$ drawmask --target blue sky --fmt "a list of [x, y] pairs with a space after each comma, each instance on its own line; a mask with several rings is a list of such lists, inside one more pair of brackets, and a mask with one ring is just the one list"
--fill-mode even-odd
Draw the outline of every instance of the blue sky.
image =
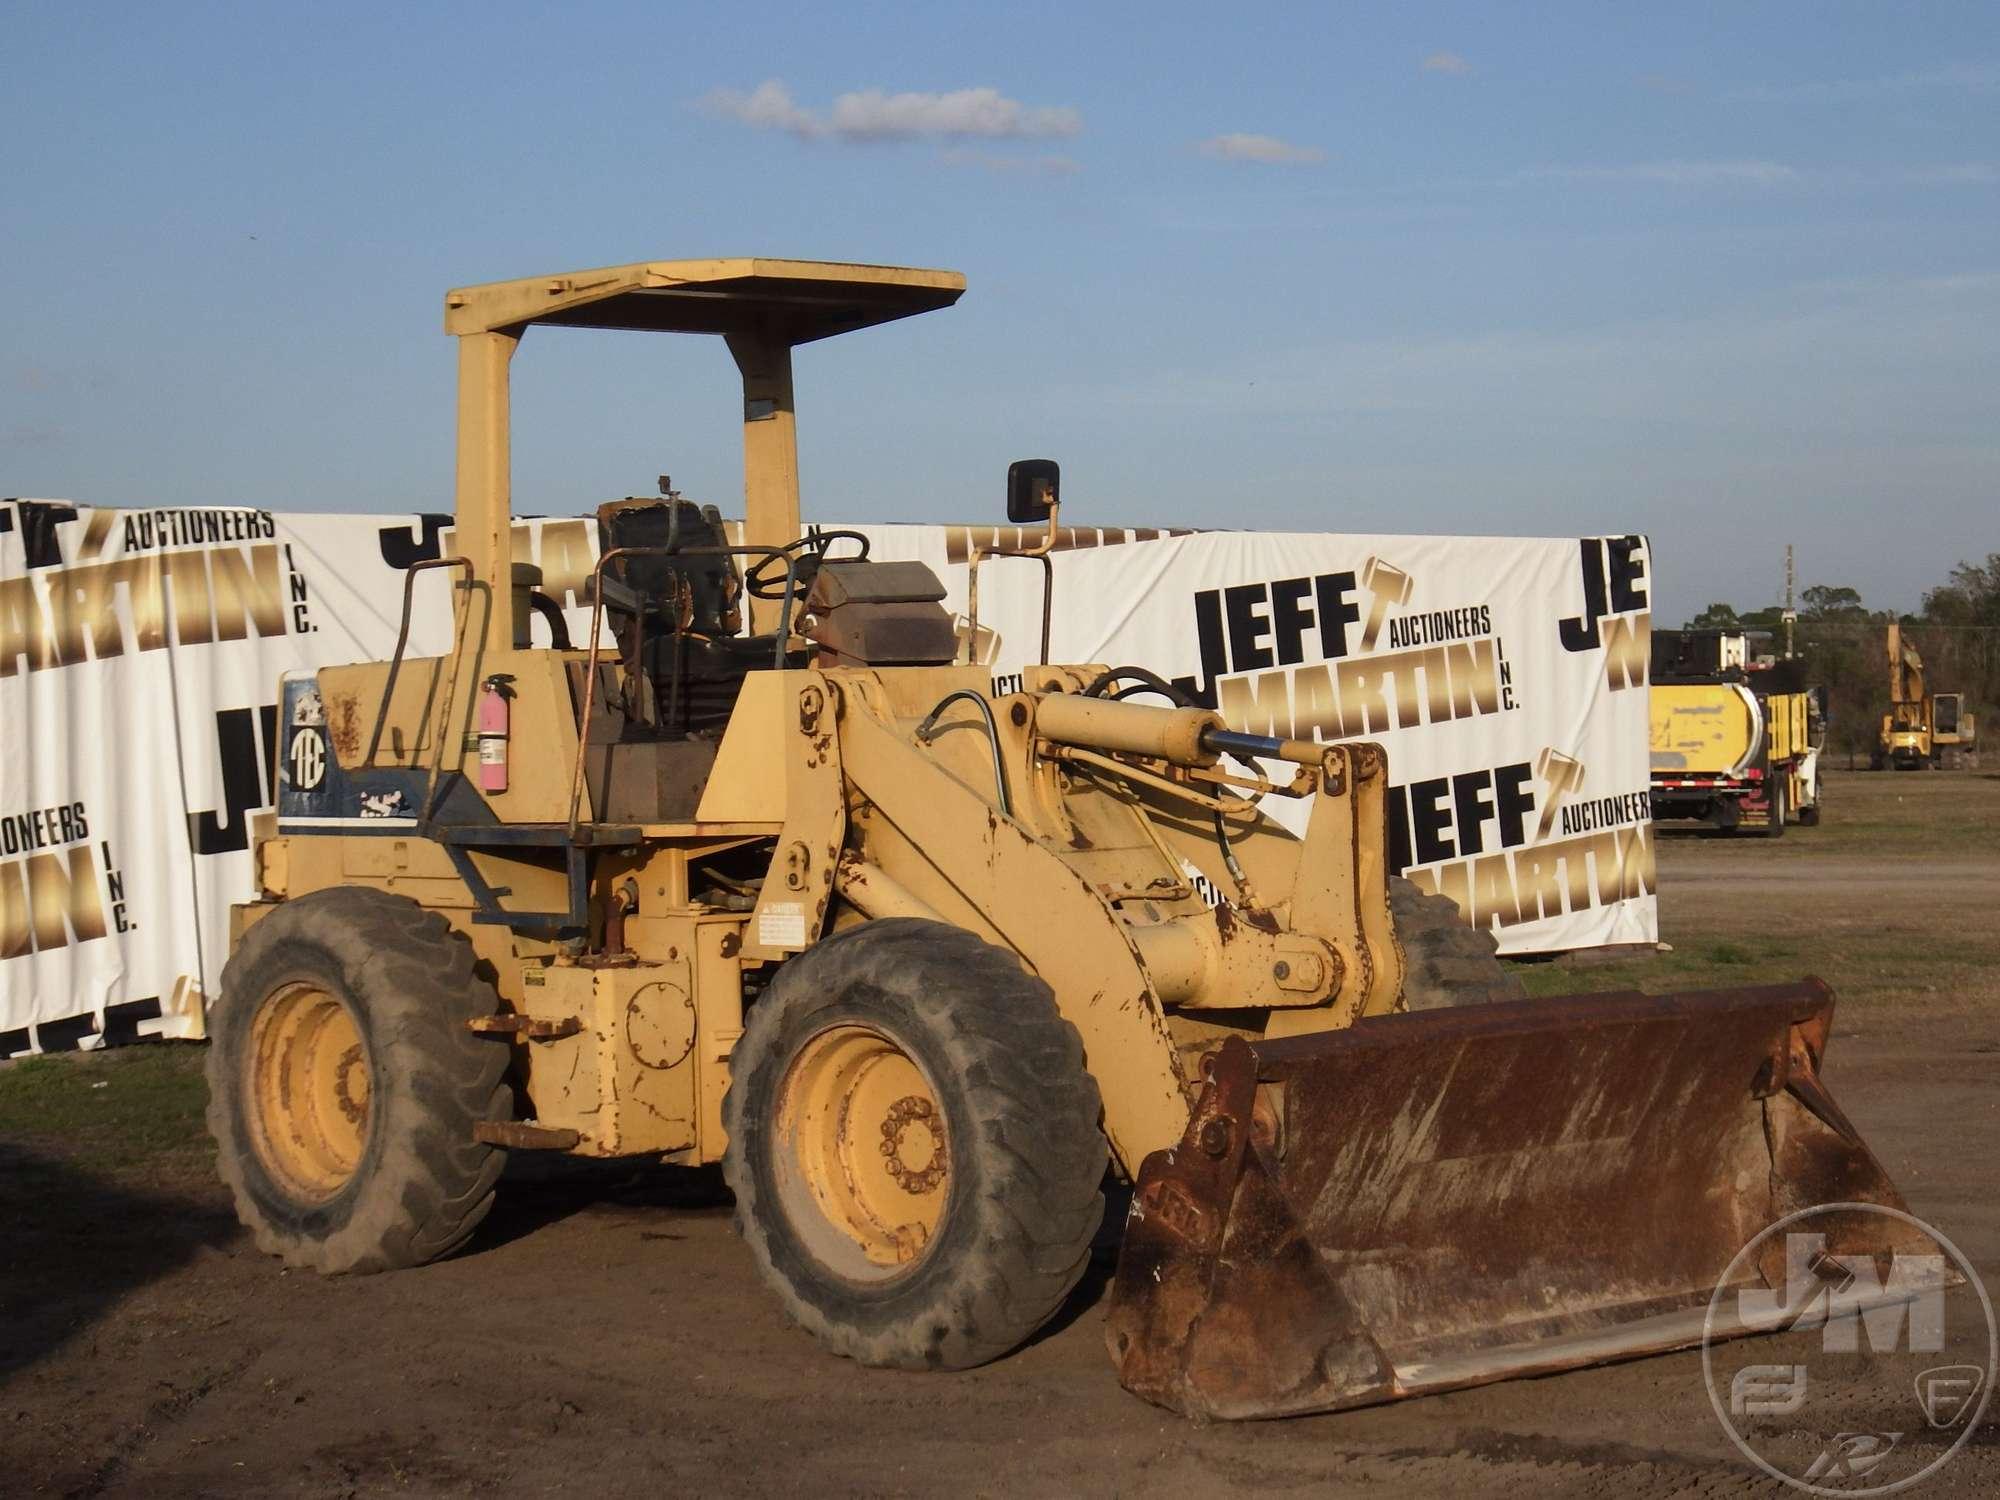
[[[955, 310], [800, 351], [805, 508], [812, 519], [971, 519], [998, 510], [1006, 462], [1037, 453], [1064, 461], [1066, 515], [1083, 522], [1538, 534], [1644, 529], [1654, 536], [1662, 616], [1774, 597], [1789, 539], [1804, 581], [1854, 584], [1871, 604], [1909, 608], [1956, 561], [2000, 546], [2000, 6], [1851, 5], [1266, 7], [1233, 16], [1215, 5], [832, 6], [0, 6], [0, 266], [0, 492], [120, 504], [245, 503], [315, 511], [449, 508], [453, 357], [439, 320], [447, 286], [639, 259], [746, 253], [952, 266], [971, 281]], [[683, 490], [734, 510], [741, 482], [732, 367], [712, 343], [538, 330], [517, 362], [516, 497], [522, 510], [577, 513], [671, 471]]]

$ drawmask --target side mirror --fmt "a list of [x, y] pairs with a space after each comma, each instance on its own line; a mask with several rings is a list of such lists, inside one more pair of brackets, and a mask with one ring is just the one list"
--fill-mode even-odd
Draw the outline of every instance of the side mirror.
[[974, 547], [968, 558], [967, 595], [967, 625], [963, 642], [967, 662], [979, 637], [978, 592], [979, 565], [983, 559], [995, 556], [1029, 557], [1040, 561], [1044, 574], [1041, 663], [1048, 661], [1054, 568], [1050, 556], [1060, 538], [1055, 520], [1059, 504], [1059, 464], [1051, 459], [1026, 459], [1013, 462], [1008, 470], [1007, 517], [1016, 526], [1043, 525], [1045, 529], [1037, 545], [1027, 548]]
[[1052, 510], [1059, 502], [1059, 463], [1049, 459], [1023, 459], [1010, 464], [1008, 473], [1007, 496], [1007, 517], [1010, 522], [1019, 525], [1036, 524], [1047, 520]]

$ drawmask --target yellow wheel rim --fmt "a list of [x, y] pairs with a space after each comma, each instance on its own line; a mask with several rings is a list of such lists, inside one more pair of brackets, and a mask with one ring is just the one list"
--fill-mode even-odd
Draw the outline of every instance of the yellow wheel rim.
[[915, 1061], [885, 1035], [860, 1025], [842, 1025], [813, 1036], [794, 1059], [779, 1089], [777, 1124], [781, 1193], [795, 1210], [809, 1205], [816, 1213], [790, 1215], [822, 1261], [857, 1280], [877, 1280], [897, 1274], [919, 1260], [938, 1229], [952, 1190], [950, 1152], [944, 1116], [935, 1090]]
[[266, 999], [253, 1020], [249, 1056], [250, 1127], [255, 1148], [268, 1172], [296, 1199], [313, 1203], [332, 1197], [351, 1179], [359, 1165], [368, 1138], [372, 1089], [368, 1056], [353, 1014], [345, 1004], [308, 982], [285, 986]]

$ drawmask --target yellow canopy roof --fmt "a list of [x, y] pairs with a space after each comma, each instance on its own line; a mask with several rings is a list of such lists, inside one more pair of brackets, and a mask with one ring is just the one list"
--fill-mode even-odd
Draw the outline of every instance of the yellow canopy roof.
[[461, 288], [446, 294], [445, 329], [453, 336], [539, 324], [712, 334], [755, 333], [799, 344], [952, 305], [966, 288], [962, 274], [944, 270], [753, 258], [647, 262]]

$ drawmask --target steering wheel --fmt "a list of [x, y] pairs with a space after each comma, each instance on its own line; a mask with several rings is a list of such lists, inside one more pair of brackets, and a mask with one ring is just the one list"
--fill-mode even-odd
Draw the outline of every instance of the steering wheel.
[[794, 581], [801, 591], [809, 587], [834, 542], [844, 540], [857, 543], [858, 553], [841, 561], [862, 561], [869, 556], [869, 541], [866, 535], [854, 530], [832, 529], [813, 533], [800, 537], [773, 554], [765, 556], [747, 571], [744, 577], [744, 587], [752, 597], [765, 600], [782, 599], [786, 592], [785, 565], [791, 560]]

